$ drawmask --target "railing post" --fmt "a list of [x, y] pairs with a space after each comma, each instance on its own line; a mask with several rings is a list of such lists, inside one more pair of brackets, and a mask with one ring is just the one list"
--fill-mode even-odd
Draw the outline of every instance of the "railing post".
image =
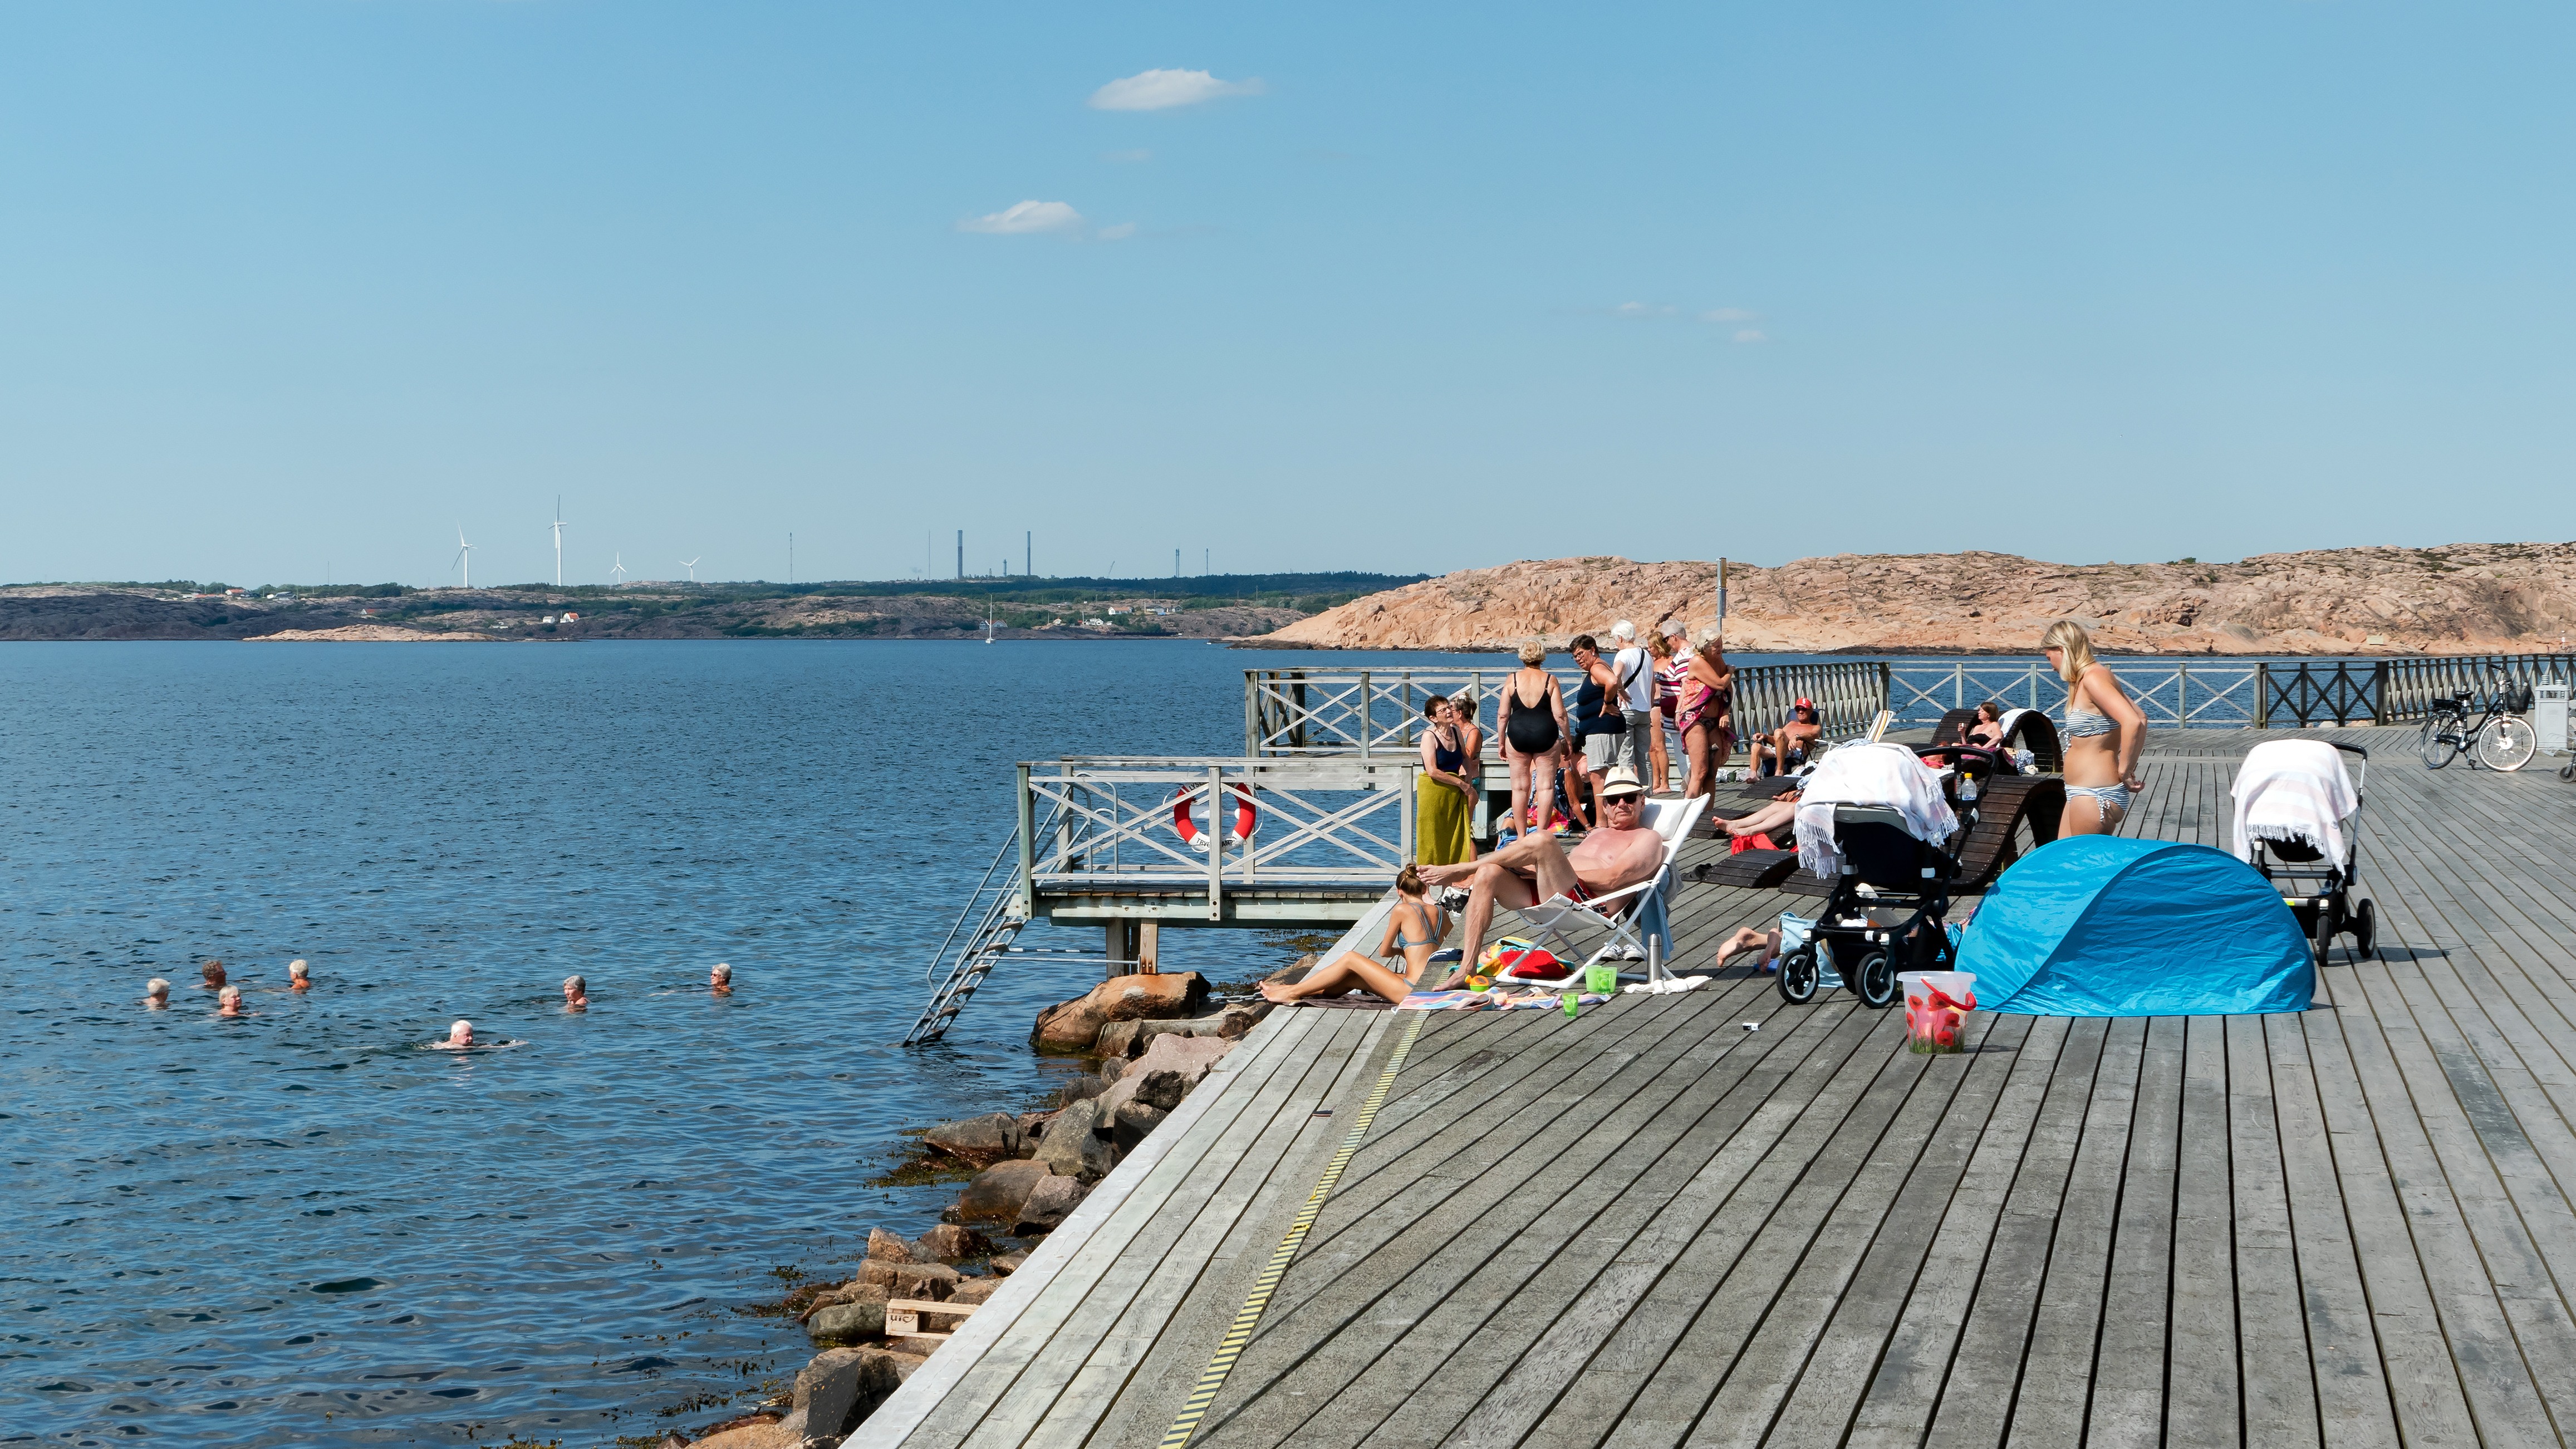
[[1245, 739], [1244, 754], [1248, 757], [1266, 754], [1267, 750], [1262, 746], [1258, 724], [1258, 690], [1257, 676], [1254, 671], [1246, 671], [1245, 684], [1244, 717]]
[[1399, 870], [1403, 862], [1414, 860], [1417, 853], [1415, 843], [1415, 808], [1418, 797], [1417, 777], [1420, 767], [1417, 761], [1403, 766], [1403, 788], [1399, 803]]
[[1017, 858], [1019, 876], [1018, 913], [1021, 920], [1034, 919], [1034, 815], [1029, 763], [1022, 762], [1017, 765], [1016, 778], [1017, 791], [1016, 814]]
[[1360, 713], [1359, 741], [1361, 758], [1366, 761], [1372, 757], [1373, 724], [1372, 719], [1372, 687], [1370, 671], [1362, 670], [1359, 675], [1359, 691]]
[[2270, 727], [2270, 695], [2268, 662], [2256, 662], [2255, 670], [2254, 726], [2259, 729]]
[[1221, 922], [1222, 878], [1226, 837], [1230, 828], [1226, 820], [1223, 766], [1210, 764], [1207, 768], [1208, 784], [1208, 807], [1205, 834], [1208, 845], [1208, 921]]

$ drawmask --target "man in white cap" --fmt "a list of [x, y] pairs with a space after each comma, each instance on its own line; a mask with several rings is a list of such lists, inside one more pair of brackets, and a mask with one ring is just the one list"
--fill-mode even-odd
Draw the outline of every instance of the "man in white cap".
[[1655, 831], [1641, 824], [1646, 792], [1636, 771], [1622, 764], [1607, 770], [1600, 792], [1601, 822], [1567, 853], [1550, 832], [1530, 832], [1512, 844], [1472, 862], [1419, 868], [1422, 879], [1433, 886], [1467, 886], [1470, 892], [1464, 907], [1463, 959], [1459, 974], [1474, 967], [1497, 901], [1516, 910], [1560, 895], [1580, 903], [1650, 878], [1661, 863], [1663, 841]]
[[1619, 701], [1626, 727], [1615, 763], [1628, 766], [1641, 782], [1649, 775], [1657, 725], [1654, 700], [1655, 679], [1652, 656], [1639, 641], [1635, 624], [1629, 619], [1616, 620], [1610, 632], [1619, 646], [1611, 665], [1618, 683]]

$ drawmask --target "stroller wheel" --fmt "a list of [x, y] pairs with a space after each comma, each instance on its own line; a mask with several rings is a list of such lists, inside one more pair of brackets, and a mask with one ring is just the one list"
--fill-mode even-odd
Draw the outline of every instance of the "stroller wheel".
[[2576, 780], [2576, 763], [2560, 767], [2557, 777], [2563, 781]]
[[2315, 964], [2320, 970], [2328, 965], [2331, 945], [2339, 925], [2333, 901], [2320, 901], [2315, 911], [2312, 941]]
[[2354, 939], [2353, 950], [2357, 956], [2366, 958], [2373, 955], [2375, 946], [2375, 901], [2363, 900], [2355, 910], [2349, 929]]
[[1872, 951], [1863, 957], [1849, 979], [1862, 1004], [1870, 1009], [1883, 1009], [1893, 1004], [1899, 994], [1895, 962], [1888, 951]]
[[1779, 995], [1790, 1004], [1806, 1004], [1812, 1000], [1818, 988], [1819, 974], [1815, 947], [1811, 943], [1783, 955], [1780, 960], [1775, 982]]

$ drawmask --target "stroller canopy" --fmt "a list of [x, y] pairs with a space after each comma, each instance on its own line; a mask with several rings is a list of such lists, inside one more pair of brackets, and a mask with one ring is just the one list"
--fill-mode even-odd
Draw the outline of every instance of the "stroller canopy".
[[2235, 804], [2234, 852], [2240, 859], [2253, 860], [2253, 839], [2300, 842], [2339, 865], [2347, 859], [2345, 824], [2359, 808], [2359, 799], [2338, 749], [2318, 740], [2281, 740], [2261, 743], [2249, 751], [2230, 790]]
[[1966, 930], [1957, 969], [1975, 973], [1977, 998], [1988, 1009], [2019, 1014], [2109, 1017], [2294, 1012], [2309, 1008], [2314, 983], [2311, 947], [2277, 889], [2249, 866], [2222, 852], [2199, 845], [2082, 835], [2044, 846], [2000, 876]]

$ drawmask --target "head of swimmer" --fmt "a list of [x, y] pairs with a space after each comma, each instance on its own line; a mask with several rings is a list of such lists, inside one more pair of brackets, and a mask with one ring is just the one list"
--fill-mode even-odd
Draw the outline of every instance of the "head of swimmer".
[[311, 983], [308, 963], [300, 958], [288, 962], [291, 989], [299, 991], [309, 989]]
[[146, 1003], [154, 1009], [159, 1009], [167, 1006], [172, 983], [163, 978], [153, 978], [148, 982]]
[[732, 989], [732, 968], [727, 963], [717, 963], [711, 968], [710, 981], [711, 993], [718, 995], [730, 994]]
[[452, 1023], [448, 1036], [440, 1045], [451, 1048], [469, 1048], [475, 1045], [472, 1023], [468, 1020], [460, 1019]]
[[565, 977], [562, 988], [567, 1010], [585, 1009], [588, 1004], [585, 979], [578, 975]]
[[223, 987], [219, 993], [219, 1016], [238, 1016], [243, 1014], [241, 1008], [241, 993], [238, 987], [228, 985]]
[[206, 989], [221, 989], [226, 983], [226, 973], [221, 961], [209, 959], [201, 966], [202, 987]]

